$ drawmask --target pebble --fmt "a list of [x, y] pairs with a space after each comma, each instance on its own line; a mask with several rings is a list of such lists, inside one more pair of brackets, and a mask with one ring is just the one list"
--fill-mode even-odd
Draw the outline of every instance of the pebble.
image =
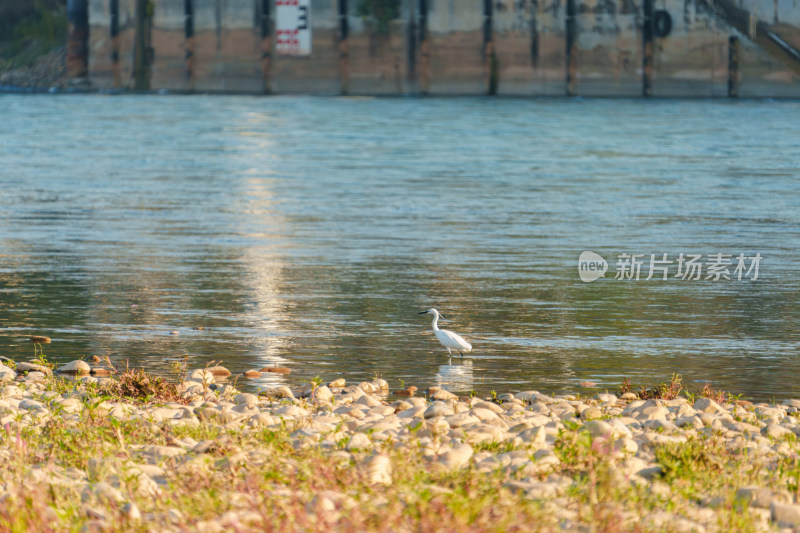
[[391, 461], [387, 455], [383, 454], [374, 454], [366, 458], [362, 464], [362, 468], [371, 484], [390, 485], [392, 482], [392, 468]]
[[372, 445], [371, 441], [367, 435], [363, 433], [354, 433], [350, 438], [345, 448], [349, 451], [358, 450], [371, 449]]
[[769, 509], [772, 502], [783, 504], [792, 503], [792, 496], [787, 492], [774, 491], [767, 488], [757, 487], [746, 487], [737, 490], [735, 497], [735, 501], [747, 504], [752, 507]]
[[458, 398], [458, 396], [443, 389], [437, 388], [431, 392], [432, 389], [429, 389], [429, 396], [432, 400], [447, 401], [456, 401]]
[[16, 365], [16, 372], [39, 372], [47, 376], [52, 376], [52, 371], [50, 368], [43, 365], [31, 362], [21, 362]]
[[788, 527], [792, 528], [800, 525], [800, 505], [794, 504], [774, 502], [774, 501], [770, 503], [770, 514], [771, 520], [781, 527]]
[[6, 382], [13, 381], [17, 377], [17, 373], [12, 369], [7, 366], [0, 364], [0, 383], [4, 383]]
[[[796, 455], [796, 417], [784, 413], [794, 405], [738, 407], [701, 401], [624, 401], [611, 394], [598, 394], [592, 399], [551, 398], [534, 391], [502, 395], [502, 403], [475, 398], [459, 401], [454, 395], [430, 402], [423, 397], [386, 400], [383, 380], [378, 379], [347, 387], [342, 378], [331, 381], [330, 386], [310, 387], [308, 397], [296, 400], [287, 386], [269, 388], [259, 395], [236, 391], [231, 385], [215, 385], [209, 372], [201, 368], [190, 373], [192, 379], [180, 385], [187, 392], [203, 393], [214, 386], [206, 399], [195, 397], [190, 404], [136, 405], [89, 396], [74, 382], [69, 393], [29, 384], [0, 386], [0, 420], [7, 424], [19, 419], [35, 428], [41, 421], [63, 416], [65, 426], [90, 412], [126, 421], [142, 421], [147, 431], [158, 436], [157, 444], [120, 443], [120, 450], [92, 460], [78, 482], [61, 475], [62, 483], [74, 485], [83, 499], [82, 513], [96, 512], [93, 519], [140, 521], [148, 523], [156, 516], [166, 517], [166, 511], [140, 511], [136, 497], [160, 498], [174, 480], [172, 476], [188, 472], [210, 477], [225, 469], [240, 474], [264, 465], [267, 451], [249, 448], [230, 436], [232, 431], [289, 431], [290, 445], [336, 458], [345, 469], [352, 463], [370, 484], [385, 486], [406, 479], [396, 469], [406, 446], [419, 451], [425, 468], [447, 470], [469, 469], [469, 476], [485, 473], [497, 476], [509, 492], [541, 502], [543, 512], [567, 517], [572, 530], [581, 530], [585, 524], [574, 506], [573, 482], [585, 473], [575, 469], [562, 471], [556, 441], [573, 430], [589, 433], [595, 451], [614, 462], [609, 481], [619, 491], [630, 490], [632, 483], [665, 500], [672, 490], [656, 455], [659, 446], [680, 444], [691, 438], [703, 438], [704, 431], [724, 440], [731, 450], [747, 450], [752, 462], [764, 463]], [[654, 510], [643, 517], [631, 517], [622, 512], [620, 524], [649, 524], [658, 529], [697, 531], [712, 530], [719, 514], [729, 508], [731, 493], [702, 495], [679, 510]], [[744, 487], [736, 490], [735, 502], [750, 507], [753, 515], [781, 527], [800, 527], [800, 509], [790, 493], [773, 487]], [[349, 494], [321, 492], [304, 496], [303, 507], [335, 514], [366, 502], [355, 501]], [[173, 423], [216, 426], [221, 430], [217, 439], [198, 442], [183, 434], [172, 433]], [[243, 522], [249, 518], [236, 507], [243, 496], [232, 493], [226, 519]], [[290, 478], [298, 471], [287, 453], [285, 469]], [[369, 505], [378, 505], [382, 488], [371, 495]], [[277, 484], [271, 498], [288, 489]], [[112, 515], [102, 502], [114, 502]], [[444, 389], [429, 391], [431, 397]], [[501, 491], [496, 498], [509, 497]]]
[[136, 504], [131, 502], [127, 502], [129, 503], [124, 504], [121, 510], [123, 515], [127, 519], [132, 522], [137, 522], [142, 520], [142, 516], [141, 512]]
[[474, 452], [472, 446], [466, 444], [462, 444], [446, 451], [446, 452], [440, 455], [438, 459], [439, 464], [448, 469], [460, 469], [469, 465]]
[[256, 395], [248, 393], [242, 393], [234, 396], [234, 403], [237, 405], [242, 405], [242, 404], [250, 406], [258, 404], [258, 398]]
[[708, 398], [701, 398], [696, 400], [693, 407], [697, 411], [710, 414], [718, 414], [726, 412], [721, 406], [714, 401]]
[[321, 386], [314, 389], [312, 395], [312, 401], [318, 405], [329, 404], [333, 398], [333, 394], [329, 387], [325, 386]]
[[594, 420], [602, 417], [603, 415], [602, 411], [596, 407], [589, 407], [582, 411], [580, 415], [581, 420], [588, 421]]
[[440, 402], [433, 402], [424, 412], [423, 417], [426, 419], [437, 417], [444, 417], [449, 416], [454, 414], [453, 409], [448, 405], [444, 403]]
[[24, 383], [44, 383], [47, 379], [47, 374], [37, 371], [32, 371], [27, 373], [24, 377]]
[[118, 504], [124, 501], [124, 497], [120, 491], [109, 484], [104, 482], [98, 482], [86, 487], [82, 494], [82, 501], [87, 502], [93, 499], [104, 504]]
[[284, 367], [280, 367], [274, 366], [276, 367], [264, 367], [260, 369], [261, 372], [265, 372], [279, 374], [290, 374], [291, 370], [288, 368]]
[[206, 371], [211, 373], [215, 377], [227, 377], [231, 375], [231, 372], [226, 368], [222, 366], [216, 365], [218, 366], [212, 366], [207, 368]]
[[91, 373], [91, 368], [88, 363], [81, 360], [74, 360], [62, 366], [57, 367], [57, 372], [61, 373], [72, 374], [85, 375]]
[[761, 429], [761, 434], [769, 438], [776, 439], [780, 439], [788, 437], [790, 435], [794, 436], [794, 432], [787, 428], [776, 423], [768, 423], [765, 427]]

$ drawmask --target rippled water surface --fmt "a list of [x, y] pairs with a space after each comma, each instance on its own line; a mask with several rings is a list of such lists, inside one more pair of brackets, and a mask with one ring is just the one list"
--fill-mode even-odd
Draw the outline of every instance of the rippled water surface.
[[[248, 381], [257, 387], [284, 381], [291, 385], [318, 376], [358, 381], [380, 374], [393, 386], [442, 384], [457, 393], [524, 390], [575, 391], [583, 380], [612, 391], [628, 375], [635, 384], [654, 385], [679, 372], [691, 388], [706, 383], [758, 399], [800, 397], [800, 288], [797, 250], [800, 246], [800, 103], [709, 101], [305, 98], [301, 97], [0, 95], [0, 353], [18, 359], [34, 355], [28, 335], [49, 334], [48, 357], [61, 361], [92, 353], [171, 374], [171, 363], [188, 356], [194, 367], [216, 358], [235, 372], [277, 363], [293, 368], [292, 375]], [[680, 253], [762, 256], [757, 280], [680, 280], [673, 263], [667, 280], [647, 278], [650, 253], [676, 260]], [[475, 351], [450, 363], [419, 311], [436, 306], [448, 319], [441, 324], [472, 341]], [[585, 284], [578, 276], [578, 257], [583, 250], [598, 252], [610, 263], [606, 278]], [[623, 253], [645, 254], [641, 280], [614, 280], [618, 256]]]

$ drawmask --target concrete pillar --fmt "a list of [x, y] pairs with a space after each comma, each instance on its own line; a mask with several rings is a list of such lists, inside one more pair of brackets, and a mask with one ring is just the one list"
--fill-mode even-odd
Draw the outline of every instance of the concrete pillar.
[[260, 26], [261, 48], [261, 71], [263, 83], [263, 89], [264, 93], [268, 94], [272, 92], [271, 81], [271, 67], [272, 45], [272, 23], [270, 10], [271, 0], [260, 0]]
[[492, 95], [497, 95], [499, 69], [494, 46], [493, 31], [493, 20], [494, 6], [492, 0], [484, 0], [483, 9], [483, 41], [484, 45], [483, 50], [487, 80], [486, 84], [487, 88], [487, 94]]
[[88, 43], [89, 35], [88, 12], [88, 0], [67, 0], [67, 13], [68, 29], [67, 52], [67, 75], [71, 78], [84, 78], [88, 76]]
[[349, 29], [347, 16], [348, 10], [347, 0], [337, 0], [338, 17], [339, 27], [338, 38], [340, 69], [341, 93], [346, 96], [349, 92], [349, 45], [348, 41]]
[[740, 45], [739, 38], [735, 36], [730, 36], [729, 39], [728, 75], [728, 96], [734, 98], [738, 96], [738, 89], [740, 76], [739, 71], [739, 55]]
[[151, 45], [151, 33], [153, 13], [155, 8], [154, 4], [152, 0], [136, 0], [135, 15], [136, 24], [134, 50], [134, 63], [133, 68], [134, 88], [137, 90], [150, 90], [150, 81], [151, 67], [154, 51]]
[[576, 0], [567, 0], [566, 5], [566, 32], [565, 36], [566, 46], [566, 58], [567, 62], [566, 69], [566, 94], [571, 96], [576, 94], [577, 71], [577, 49], [576, 45], [577, 37], [577, 28], [576, 19], [577, 13], [576, 4]]
[[643, 38], [643, 81], [642, 94], [646, 97], [652, 96], [653, 93], [652, 82], [653, 77], [654, 53], [653, 19], [654, 7], [654, 0], [644, 0], [644, 11], [642, 32]]
[[429, 71], [430, 57], [430, 46], [428, 32], [428, 0], [419, 0], [418, 19], [419, 45], [419, 71], [418, 75], [420, 94], [427, 94], [429, 89], [430, 81]]
[[194, 65], [195, 61], [194, 52], [194, 4], [193, 0], [184, 0], [184, 22], [185, 52], [185, 73], [188, 83], [189, 89], [193, 90], [194, 72], [195, 68]]

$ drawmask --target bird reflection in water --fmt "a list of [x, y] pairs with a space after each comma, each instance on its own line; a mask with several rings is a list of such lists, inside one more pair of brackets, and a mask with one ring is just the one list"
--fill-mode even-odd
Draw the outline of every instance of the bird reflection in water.
[[473, 365], [471, 360], [457, 360], [454, 364], [440, 365], [437, 373], [435, 377], [436, 385], [441, 387], [451, 392], [465, 392], [473, 390]]

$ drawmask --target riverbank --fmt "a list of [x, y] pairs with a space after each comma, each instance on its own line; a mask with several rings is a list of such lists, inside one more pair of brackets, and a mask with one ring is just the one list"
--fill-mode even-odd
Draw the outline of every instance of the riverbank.
[[45, 0], [34, 2], [20, 2], [11, 0], [0, 0], [0, 92], [17, 91], [42, 91], [64, 89], [70, 85], [66, 77], [66, 39], [67, 33], [66, 2], [62, 0]]
[[0, 63], [0, 90], [7, 91], [36, 91], [59, 90], [64, 89], [70, 86], [66, 77], [66, 53], [64, 47], [58, 47], [38, 57], [29, 64], [23, 65], [4, 65]]
[[[679, 387], [592, 396], [548, 396], [532, 391], [486, 398], [460, 398], [438, 388], [416, 397], [412, 390], [390, 392], [383, 379], [353, 384], [316, 380], [299, 390], [276, 386], [257, 395], [237, 392], [234, 381], [215, 383], [215, 377], [227, 373], [220, 367], [194, 370], [178, 385], [138, 372], [75, 361], [58, 369], [73, 373], [65, 378], [42, 361], [21, 364], [6, 360], [0, 367], [0, 452], [2, 472], [0, 530], [191, 531], [331, 530], [338, 531], [627, 531], [757, 531], [800, 526], [798, 443], [800, 399], [775, 405], [753, 404], [706, 389], [706, 397], [679, 394]], [[659, 396], [663, 399], [641, 400], [638, 396]]]

